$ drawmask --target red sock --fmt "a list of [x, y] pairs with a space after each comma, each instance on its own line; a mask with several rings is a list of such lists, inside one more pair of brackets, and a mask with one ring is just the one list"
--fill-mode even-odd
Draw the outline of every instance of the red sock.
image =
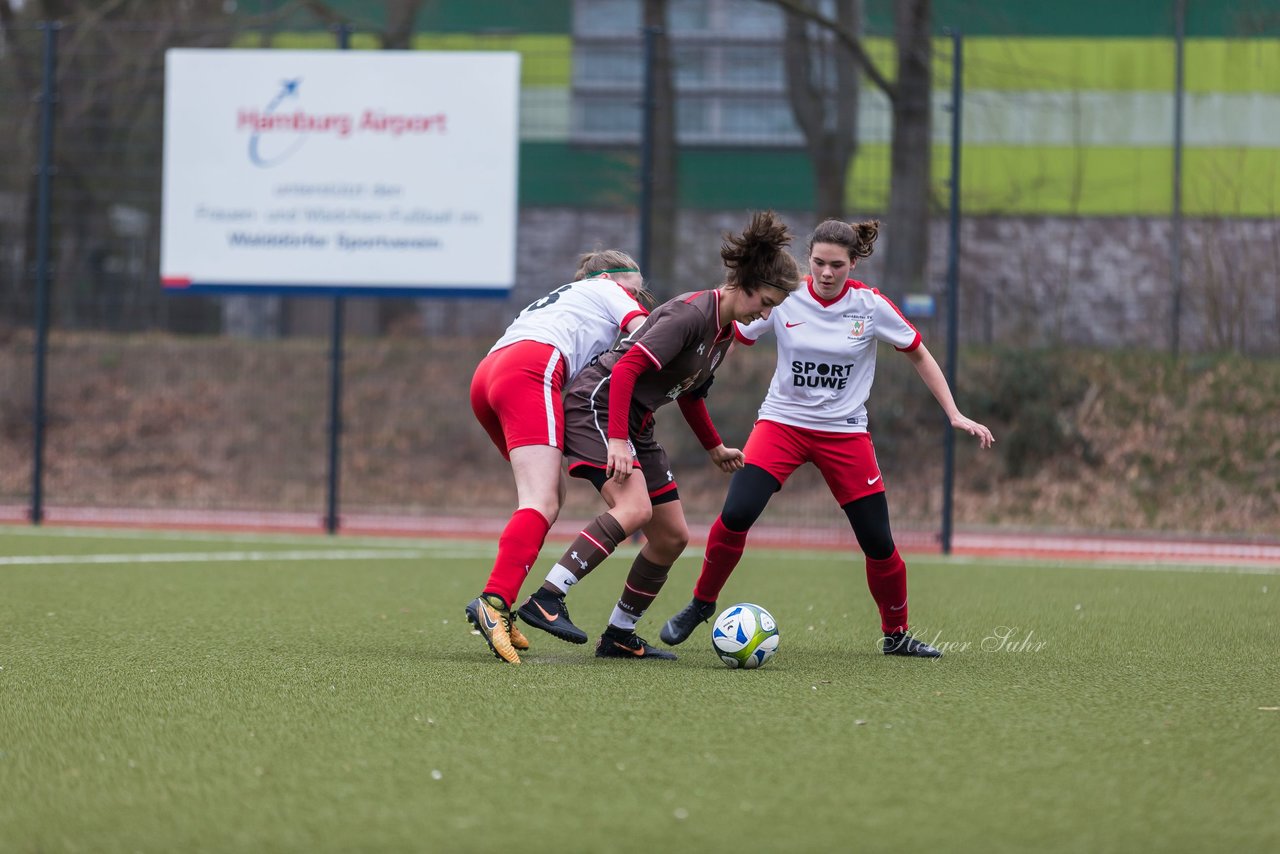
[[709, 532], [701, 574], [695, 585], [694, 597], [700, 600], [710, 602], [716, 601], [724, 585], [741, 559], [747, 538], [748, 531], [736, 532], [725, 527], [720, 517], [716, 518]]
[[495, 564], [483, 592], [498, 594], [510, 606], [514, 605], [521, 586], [531, 567], [535, 563], [550, 526], [547, 520], [538, 510], [531, 508], [521, 508], [513, 514], [500, 536]]
[[906, 631], [908, 624], [906, 570], [906, 566], [896, 548], [888, 558], [878, 559], [866, 558], [866, 567], [868, 586], [881, 614], [882, 630], [886, 633], [894, 631]]

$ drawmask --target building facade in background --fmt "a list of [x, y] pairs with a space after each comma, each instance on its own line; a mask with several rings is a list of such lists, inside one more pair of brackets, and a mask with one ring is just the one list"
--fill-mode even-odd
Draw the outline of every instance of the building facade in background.
[[[933, 162], [938, 218], [929, 265], [929, 288], [940, 294], [945, 266], [945, 203], [949, 193], [951, 28], [964, 35], [962, 327], [966, 341], [1106, 345], [1138, 337], [1159, 347], [1169, 338], [1174, 147], [1174, 0], [1040, 4], [935, 0]], [[239, 0], [208, 25], [110, 21], [95, 26], [117, 28], [115, 39], [75, 39], [76, 21], [63, 22], [51, 200], [55, 326], [217, 332], [230, 327], [258, 334], [323, 334], [328, 314], [324, 306], [294, 299], [275, 312], [164, 296], [156, 280], [162, 79], [155, 44], [332, 49], [335, 35], [302, 10], [264, 30], [244, 28], [253, 15], [280, 9], [280, 2]], [[638, 246], [641, 55], [639, 0], [494, 1], [483, 3], [423, 3], [411, 45], [416, 50], [516, 50], [522, 54], [517, 287], [506, 307], [433, 300], [419, 311], [419, 328], [489, 334], [522, 305], [572, 272], [574, 256], [597, 245]], [[1280, 22], [1270, 2], [1238, 0], [1215, 4], [1186, 3], [1185, 146], [1182, 156], [1187, 348], [1280, 351], [1274, 264], [1280, 238]], [[682, 244], [677, 288], [704, 286], [718, 279], [718, 236], [748, 209], [778, 208], [801, 234], [815, 225], [811, 168], [786, 95], [782, 12], [765, 0], [669, 0], [677, 99], [678, 203]], [[41, 34], [28, 6], [0, 45], [0, 104], [15, 128], [0, 143], [0, 318], [29, 323], [34, 228]], [[859, 100], [856, 149], [844, 187], [848, 217], [885, 216], [892, 126], [888, 98], [864, 79]], [[867, 51], [888, 76], [894, 72], [890, 0], [864, 0], [862, 24]], [[383, 3], [332, 0], [328, 6], [354, 23], [353, 50], [381, 47]], [[352, 302], [353, 329], [366, 335], [413, 328], [402, 313]], [[1085, 324], [1063, 315], [1080, 289], [1094, 293], [1104, 315]], [[863, 270], [874, 281], [874, 258]]]

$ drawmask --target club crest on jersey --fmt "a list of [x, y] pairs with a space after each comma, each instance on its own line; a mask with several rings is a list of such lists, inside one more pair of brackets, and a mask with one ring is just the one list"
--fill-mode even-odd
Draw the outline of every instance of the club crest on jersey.
[[701, 372], [698, 372], [687, 378], [667, 392], [666, 397], [671, 400], [675, 400], [687, 391], [693, 387]]
[[865, 327], [866, 322], [862, 318], [854, 321], [849, 334], [848, 338], [860, 338], [864, 334], [866, 326]]

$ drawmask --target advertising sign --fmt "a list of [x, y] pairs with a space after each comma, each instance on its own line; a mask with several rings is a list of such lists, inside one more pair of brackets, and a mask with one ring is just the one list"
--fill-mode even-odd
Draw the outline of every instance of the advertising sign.
[[400, 52], [172, 49], [166, 55], [165, 130], [160, 274], [165, 288], [198, 291], [343, 292], [503, 294], [514, 284], [518, 137], [519, 54], [502, 52]]

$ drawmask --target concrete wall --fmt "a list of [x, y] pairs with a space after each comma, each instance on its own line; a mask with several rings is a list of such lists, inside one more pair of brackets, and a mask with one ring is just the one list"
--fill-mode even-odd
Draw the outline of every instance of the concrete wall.
[[[961, 339], [963, 343], [1026, 346], [1130, 347], [1168, 349], [1172, 338], [1173, 286], [1170, 273], [1170, 223], [1153, 218], [969, 217], [961, 223]], [[1255, 355], [1280, 355], [1280, 220], [1187, 220], [1184, 225], [1184, 275], [1180, 348], [1184, 352], [1232, 350]], [[419, 325], [425, 334], [468, 333], [497, 336], [519, 309], [572, 276], [578, 253], [597, 247], [619, 247], [636, 254], [637, 219], [633, 213], [572, 209], [534, 209], [520, 214], [518, 283], [508, 300], [424, 300], [419, 303]], [[746, 223], [746, 211], [685, 213], [680, 218], [681, 255], [678, 281], [652, 283], [664, 298], [683, 291], [715, 286], [722, 281], [719, 253], [721, 233], [739, 229]], [[947, 244], [946, 221], [934, 223], [929, 268], [938, 316], [918, 323], [939, 352], [945, 327]], [[893, 283], [881, 280], [882, 253], [859, 265], [856, 275], [902, 304], [905, 296]], [[783, 214], [798, 235], [796, 253], [803, 257], [805, 238], [814, 225], [808, 214]], [[881, 240], [892, 240], [892, 226], [884, 225]]]

